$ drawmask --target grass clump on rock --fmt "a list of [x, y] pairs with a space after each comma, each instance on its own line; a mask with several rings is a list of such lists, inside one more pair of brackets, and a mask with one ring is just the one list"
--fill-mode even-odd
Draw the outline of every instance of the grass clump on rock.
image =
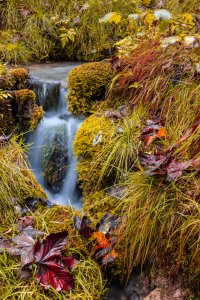
[[110, 80], [112, 74], [111, 65], [106, 63], [87, 63], [75, 68], [70, 72], [68, 80], [68, 84], [69, 92], [67, 96], [67, 101], [69, 106], [69, 111], [71, 111], [75, 114], [87, 114], [94, 110], [95, 106], [99, 100], [100, 102], [105, 94], [106, 87]]

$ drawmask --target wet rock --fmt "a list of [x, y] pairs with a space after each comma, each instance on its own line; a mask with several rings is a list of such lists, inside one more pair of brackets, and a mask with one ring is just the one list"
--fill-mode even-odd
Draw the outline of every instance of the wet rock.
[[183, 288], [183, 279], [180, 274], [175, 280], [169, 279], [163, 278], [163, 277], [159, 275], [156, 280], [157, 288], [153, 291], [146, 297], [145, 296], [144, 300], [182, 300], [186, 299], [187, 296], [189, 296], [189, 290], [185, 288]]
[[43, 109], [36, 104], [35, 99], [35, 95], [33, 91], [26, 89], [21, 90], [5, 91], [5, 92], [9, 93], [11, 97], [5, 98], [0, 98], [0, 127], [1, 129], [0, 134], [8, 134], [12, 132], [17, 126], [20, 131], [24, 130], [35, 129], [37, 126], [44, 113]]
[[25, 86], [29, 78], [29, 74], [28, 71], [23, 68], [19, 68], [12, 71], [5, 75], [1, 75], [0, 78], [0, 89], [5, 90], [19, 90], [25, 88]]
[[128, 281], [127, 285], [120, 285], [119, 282], [115, 282], [111, 284], [107, 300], [142, 300], [147, 296], [148, 296], [151, 291], [155, 289], [155, 285], [150, 279], [150, 277], [143, 272], [141, 274], [141, 269], [139, 266], [138, 268], [134, 268], [132, 272]]
[[53, 126], [47, 129], [46, 130], [44, 138], [44, 144], [42, 152], [42, 164], [43, 176], [47, 187], [54, 193], [60, 192], [64, 179], [67, 173], [68, 159], [67, 131], [66, 125], [61, 125], [59, 126]]
[[35, 80], [33, 77], [31, 80], [31, 85], [30, 85], [36, 95], [36, 102], [38, 105], [42, 105], [43, 109], [46, 111], [57, 110], [58, 108], [60, 92], [60, 88], [61, 84], [60, 82], [50, 82], [38, 80]]

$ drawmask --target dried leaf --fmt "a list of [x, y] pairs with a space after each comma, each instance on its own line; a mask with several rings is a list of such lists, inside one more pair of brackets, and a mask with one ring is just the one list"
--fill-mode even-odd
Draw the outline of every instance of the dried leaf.
[[12, 241], [16, 243], [17, 245], [18, 246], [11, 247], [6, 250], [9, 253], [13, 255], [21, 255], [21, 267], [22, 267], [27, 264], [31, 263], [34, 259], [34, 248], [35, 242], [32, 237], [20, 236], [14, 236], [13, 238], [12, 236]]
[[117, 227], [118, 224], [119, 226], [119, 217], [116, 215], [111, 216], [111, 214], [110, 213], [106, 213], [101, 219], [100, 223], [96, 226], [97, 230], [105, 234], [110, 233], [108, 234], [112, 234], [113, 232]]
[[25, 270], [20, 270], [17, 275], [18, 279], [21, 279], [22, 281], [26, 281], [30, 280], [33, 276], [32, 273], [29, 272]]
[[123, 118], [119, 111], [115, 110], [112, 110], [104, 112], [106, 116], [106, 117], [111, 118], [113, 118], [114, 121], [118, 121], [118, 119], [122, 119]]
[[95, 138], [94, 137], [93, 144], [94, 146], [101, 142], [102, 140], [102, 133], [101, 129]]
[[10, 246], [12, 242], [11, 239], [0, 238], [0, 254], [8, 247]]
[[31, 236], [34, 240], [36, 237], [40, 237], [44, 235], [44, 233], [42, 231], [38, 230], [37, 230], [31, 225], [22, 230], [21, 235], [26, 236]]
[[33, 224], [34, 222], [34, 220], [32, 216], [25, 216], [27, 217], [22, 217], [18, 219], [18, 229], [20, 232], [27, 227]]
[[192, 163], [191, 159], [190, 161], [182, 162], [177, 161], [173, 161], [168, 165], [166, 169], [167, 169], [167, 181], [171, 182], [175, 181], [175, 179], [180, 177], [182, 176], [182, 172], [190, 167]]
[[106, 190], [109, 196], [112, 197], [113, 197], [117, 199], [122, 199], [126, 192], [126, 189], [123, 187], [119, 187], [118, 185], [114, 185], [114, 187], [111, 187]]

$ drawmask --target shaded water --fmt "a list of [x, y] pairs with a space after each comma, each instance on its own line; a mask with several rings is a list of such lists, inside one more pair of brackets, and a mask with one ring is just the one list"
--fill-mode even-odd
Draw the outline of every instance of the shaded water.
[[[43, 119], [38, 126], [35, 133], [30, 133], [28, 137], [28, 143], [33, 143], [30, 152], [29, 158], [33, 172], [39, 182], [47, 194], [50, 200], [57, 203], [69, 205], [69, 203], [78, 208], [81, 208], [81, 193], [77, 185], [77, 174], [75, 170], [76, 166], [76, 159], [74, 158], [72, 146], [75, 134], [83, 122], [83, 118], [79, 117], [75, 117], [68, 112], [67, 111], [67, 104], [65, 100], [68, 91], [65, 85], [70, 70], [79, 65], [78, 63], [66, 63], [58, 64], [41, 64], [28, 66], [29, 72], [32, 77], [32, 87], [36, 95], [36, 100], [38, 105], [42, 105], [45, 112]], [[67, 141], [62, 138], [61, 142], [64, 146], [66, 142], [68, 149], [68, 165], [66, 169], [66, 173], [61, 190], [55, 189], [53, 192], [45, 183], [44, 178], [42, 175], [42, 149], [44, 146], [44, 141], [46, 133], [50, 133], [51, 139], [50, 143], [54, 140], [57, 128], [63, 128], [67, 127]], [[62, 160], [62, 150], [58, 159]]]

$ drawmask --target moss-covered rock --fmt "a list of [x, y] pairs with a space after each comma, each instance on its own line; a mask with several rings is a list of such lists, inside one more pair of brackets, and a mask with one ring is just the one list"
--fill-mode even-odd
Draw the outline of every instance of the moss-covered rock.
[[[79, 176], [79, 180], [83, 189], [84, 196], [88, 196], [93, 193], [100, 188], [97, 184], [101, 173], [101, 166], [94, 166], [92, 163], [104, 146], [108, 144], [115, 130], [112, 120], [106, 118], [106, 116], [104, 115], [93, 114], [88, 118], [84, 121], [81, 127], [78, 131], [75, 138], [74, 145], [74, 152], [78, 160], [78, 164], [77, 169]], [[112, 177], [110, 173], [107, 179], [101, 182], [101, 188], [106, 187], [113, 184]], [[99, 133], [100, 131], [102, 135], [102, 140], [98, 144], [94, 145], [93, 142], [95, 138]]]
[[98, 101], [101, 101], [104, 96], [106, 87], [111, 79], [112, 72], [110, 64], [104, 63], [98, 63], [87, 63], [75, 68], [71, 71], [69, 75], [68, 82], [69, 92], [67, 96], [67, 100], [69, 107], [69, 111], [71, 111], [75, 114], [83, 114], [90, 113], [94, 108]]
[[63, 181], [67, 173], [68, 158], [67, 135], [67, 130], [66, 126], [67, 125], [63, 126], [62, 125], [57, 127], [53, 126], [47, 129], [45, 133], [44, 140], [44, 144], [42, 152], [42, 165], [43, 175], [46, 185], [50, 188], [53, 193], [58, 193], [62, 187]]
[[0, 73], [0, 88], [6, 90], [19, 90], [25, 88], [25, 86], [29, 78], [29, 74], [27, 70], [23, 68], [18, 68], [14, 70], [11, 71], [7, 69], [3, 66], [1, 64]]

